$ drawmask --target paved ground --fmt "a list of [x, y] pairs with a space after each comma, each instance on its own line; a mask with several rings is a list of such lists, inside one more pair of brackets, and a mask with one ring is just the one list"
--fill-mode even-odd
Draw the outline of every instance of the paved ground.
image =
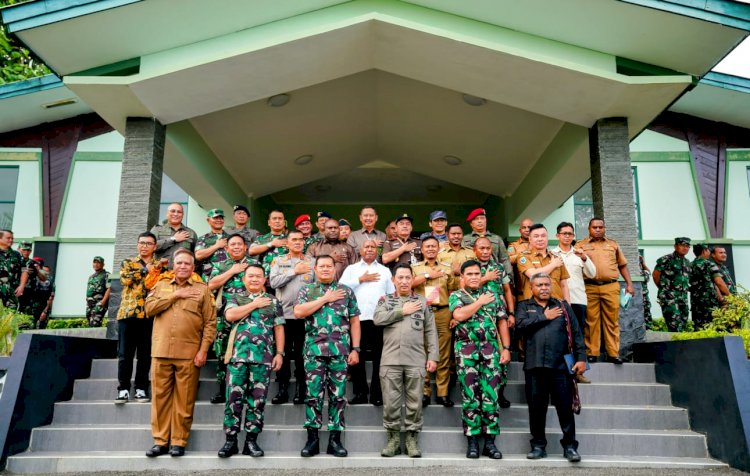
[[[428, 469], [430, 476], [455, 476], [456, 474], [489, 476], [495, 474], [505, 476], [561, 476], [591, 474], [599, 476], [653, 476], [656, 472], [660, 476], [738, 476], [748, 474], [734, 469], [700, 470], [674, 469], [629, 469], [607, 468], [577, 468], [573, 467], [569, 469], [532, 467], [526, 468], [496, 468], [480, 469], [437, 467]], [[415, 469], [363, 469], [356, 469], [357, 473], [373, 476], [415, 476], [427, 474], [427, 468]], [[299, 476], [303, 475], [320, 476], [348, 476], [355, 470], [306, 470], [299, 470], [277, 470], [273, 471], [274, 476]], [[86, 473], [86, 476], [174, 476], [176, 472], [162, 471], [145, 471], [143, 472], [108, 472]], [[268, 476], [268, 470], [244, 470], [224, 470], [220, 472], [221, 476]], [[181, 472], [180, 475], [199, 476], [217, 476], [217, 471], [197, 471], [193, 472]], [[37, 476], [59, 476], [51, 474]]]

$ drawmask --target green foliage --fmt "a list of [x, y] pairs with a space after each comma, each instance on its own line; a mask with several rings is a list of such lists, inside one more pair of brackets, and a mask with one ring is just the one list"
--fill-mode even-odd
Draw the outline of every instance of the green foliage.
[[[13, 82], [46, 75], [52, 73], [47, 66], [40, 62], [25, 48], [14, 38], [8, 36], [4, 25], [0, 24], [0, 85]], [[0, 0], [0, 7], [21, 3], [26, 0]]]
[[[48, 322], [47, 329], [65, 329], [84, 328], [88, 328], [89, 326], [88, 320], [84, 318], [75, 318], [71, 319], [52, 319]], [[103, 322], [102, 327], [106, 327], [108, 319], [104, 319]]]
[[[652, 331], [659, 332], [669, 332], [668, 328], [667, 328], [665, 320], [662, 318], [656, 318], [647, 323], [647, 328]], [[686, 325], [686, 332], [691, 332], [695, 329], [692, 321], [688, 321]]]
[[10, 355], [12, 351], [17, 336], [20, 331], [24, 329], [30, 329], [33, 325], [33, 320], [32, 316], [21, 313], [13, 309], [7, 308], [0, 303], [0, 355]]

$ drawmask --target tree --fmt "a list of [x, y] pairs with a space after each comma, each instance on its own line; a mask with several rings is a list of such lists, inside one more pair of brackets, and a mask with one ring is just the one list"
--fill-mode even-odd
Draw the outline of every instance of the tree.
[[[14, 38], [8, 36], [4, 25], [0, 24], [0, 85], [8, 83], [46, 75], [51, 73], [48, 67], [36, 59], [29, 50], [25, 48]], [[0, 7], [20, 3], [28, 0], [0, 0]]]

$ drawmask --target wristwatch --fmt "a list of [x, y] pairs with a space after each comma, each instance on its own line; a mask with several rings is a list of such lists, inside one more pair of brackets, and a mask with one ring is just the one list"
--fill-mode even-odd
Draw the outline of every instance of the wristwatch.
[[428, 272], [424, 272], [426, 273], [423, 273], [423, 275], [425, 279], [429, 279], [429, 275], [430, 276]]
[[503, 350], [509, 350], [509, 351], [511, 350], [510, 346], [502, 345]]
[[361, 347], [354, 347], [353, 346], [352, 351], [355, 351], [359, 353], [361, 352]]
[[506, 313], [510, 316], [515, 316], [515, 312], [513, 311], [509, 311]]
[[285, 352], [281, 351], [277, 351], [276, 354], [277, 355], [282, 355], [280, 356], [285, 357]]

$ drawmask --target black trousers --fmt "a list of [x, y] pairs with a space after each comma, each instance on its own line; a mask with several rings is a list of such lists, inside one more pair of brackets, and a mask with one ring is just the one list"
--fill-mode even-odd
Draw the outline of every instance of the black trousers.
[[[382, 399], [382, 393], [379, 372], [383, 343], [383, 332], [382, 327], [375, 326], [372, 320], [360, 320], [361, 336], [360, 346], [362, 350], [359, 363], [349, 368], [352, 376], [353, 390], [355, 395], [370, 395], [370, 399]], [[371, 383], [368, 387], [365, 362], [367, 360], [372, 360], [372, 366]]]
[[577, 321], [582, 333], [584, 332], [586, 321], [586, 310], [587, 306], [580, 304], [571, 304], [571, 307], [575, 315]]
[[547, 443], [545, 432], [547, 409], [551, 400], [556, 409], [560, 426], [563, 434], [561, 444], [563, 448], [573, 447], [577, 450], [578, 444], [575, 438], [575, 426], [574, 415], [572, 411], [571, 384], [572, 379], [568, 371], [546, 368], [537, 368], [525, 371], [525, 389], [529, 412], [531, 440], [531, 446], [545, 448]]
[[305, 375], [303, 357], [303, 349], [305, 333], [305, 319], [287, 319], [284, 325], [285, 337], [284, 356], [282, 367], [277, 371], [276, 376], [278, 382], [284, 384], [289, 384], [291, 376], [291, 362], [294, 361], [295, 368], [294, 375], [298, 386], [305, 383]]
[[126, 318], [118, 321], [118, 390], [130, 390], [133, 367], [133, 358], [137, 357], [135, 380], [135, 388], [143, 390], [148, 392], [149, 384], [149, 373], [151, 362], [151, 343], [153, 320], [149, 319]]

